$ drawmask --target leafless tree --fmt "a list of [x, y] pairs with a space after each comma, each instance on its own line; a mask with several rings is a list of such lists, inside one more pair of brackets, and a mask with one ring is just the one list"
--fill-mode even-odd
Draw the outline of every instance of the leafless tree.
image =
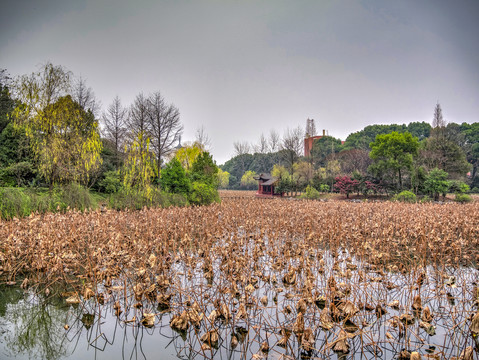
[[268, 152], [268, 142], [264, 134], [262, 133], [261, 133], [258, 143], [253, 145], [254, 152], [262, 154], [264, 154]]
[[250, 145], [246, 142], [234, 142], [233, 144], [235, 153], [233, 154], [236, 156], [242, 155], [250, 153]]
[[107, 111], [103, 113], [102, 118], [104, 126], [103, 133], [104, 136], [113, 143], [115, 144], [115, 148], [117, 152], [120, 151], [125, 137], [127, 121], [128, 119], [128, 110], [122, 106], [120, 98], [116, 96], [113, 101], [108, 107]]
[[285, 132], [282, 139], [281, 146], [283, 157], [289, 168], [291, 175], [294, 171], [294, 164], [298, 159], [301, 155], [301, 151], [303, 148], [303, 135], [304, 133], [302, 128], [299, 126], [293, 129], [288, 128]]
[[434, 115], [432, 123], [431, 137], [443, 141], [446, 135], [446, 122], [443, 117], [441, 107], [439, 103], [437, 103], [434, 111]]
[[141, 133], [144, 136], [148, 136], [150, 129], [150, 125], [148, 121], [148, 111], [149, 113], [148, 99], [141, 93], [136, 96], [133, 104], [131, 105], [127, 122], [128, 127], [127, 130], [127, 136], [131, 142], [132, 141], [138, 138]]
[[444, 127], [446, 126], [446, 122], [443, 117], [441, 107], [439, 103], [437, 103], [435, 108], [433, 121], [432, 123], [432, 127], [435, 128], [440, 127]]
[[72, 99], [75, 101], [86, 111], [90, 110], [96, 118], [98, 115], [101, 105], [101, 103], [97, 100], [92, 88], [87, 86], [86, 82], [87, 81], [80, 76], [79, 78], [74, 81], [72, 89]]
[[293, 152], [297, 157], [301, 156], [304, 144], [303, 133], [302, 127], [297, 127], [292, 129], [288, 128], [285, 132], [282, 139], [281, 146], [281, 150], [288, 150]]
[[202, 126], [196, 130], [196, 135], [195, 142], [201, 146], [203, 150], [208, 151], [212, 150], [211, 149], [211, 140], [204, 128], [204, 126]]
[[[341, 172], [344, 174], [353, 174], [354, 172], [358, 172], [363, 175], [367, 174], [368, 167], [372, 164], [372, 160], [369, 156], [369, 151], [361, 149], [352, 149], [343, 151], [336, 155], [337, 159], [340, 163], [341, 167]], [[327, 162], [333, 160], [332, 158], [326, 158]]]
[[280, 137], [277, 131], [273, 129], [271, 129], [269, 136], [268, 143], [270, 152], [277, 152], [280, 148]]
[[150, 127], [150, 137], [153, 150], [156, 153], [158, 172], [161, 167], [163, 157], [168, 155], [174, 150], [175, 146], [178, 142], [183, 130], [183, 127], [180, 122], [180, 114], [178, 109], [172, 104], [167, 104], [160, 92], [156, 92], [149, 96], [147, 103], [148, 103], [147, 120]]

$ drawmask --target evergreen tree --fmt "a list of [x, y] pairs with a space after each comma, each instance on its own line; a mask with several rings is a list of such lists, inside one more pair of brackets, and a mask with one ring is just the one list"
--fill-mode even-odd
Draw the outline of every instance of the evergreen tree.
[[178, 193], [183, 195], [187, 197], [191, 190], [191, 183], [185, 171], [180, 162], [177, 158], [173, 158], [170, 162], [166, 164], [165, 168], [161, 170], [161, 178], [160, 180], [162, 189], [168, 192], [173, 193]]

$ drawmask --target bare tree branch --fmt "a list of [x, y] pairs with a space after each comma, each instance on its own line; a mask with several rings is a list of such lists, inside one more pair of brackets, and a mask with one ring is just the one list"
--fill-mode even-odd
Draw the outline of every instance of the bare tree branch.
[[273, 129], [270, 132], [268, 141], [269, 149], [270, 152], [277, 152], [280, 148], [280, 137], [277, 131]]
[[178, 109], [172, 104], [166, 104], [166, 103], [160, 92], [156, 92], [148, 97], [148, 114], [147, 119], [149, 125], [153, 151], [155, 152], [157, 159], [158, 172], [162, 164], [162, 158], [172, 152], [182, 133], [183, 127], [180, 122], [180, 114]]
[[128, 122], [128, 110], [122, 106], [121, 101], [117, 95], [109, 106], [106, 113], [103, 113], [102, 119], [104, 125], [103, 134], [106, 138], [114, 143], [116, 151], [120, 151], [122, 146], [125, 139], [127, 120]]
[[284, 159], [288, 165], [291, 175], [294, 171], [294, 164], [301, 155], [301, 151], [303, 148], [303, 135], [304, 133], [302, 128], [298, 126], [297, 128], [292, 129], [288, 128], [285, 132], [281, 144], [281, 151], [282, 149]]
[[131, 105], [127, 122], [128, 127], [127, 132], [128, 141], [132, 141], [137, 138], [141, 134], [148, 134], [150, 129], [148, 121], [148, 101], [146, 97], [141, 93], [136, 96], [133, 104]]
[[206, 151], [210, 151], [211, 147], [211, 140], [204, 128], [204, 126], [202, 126], [196, 130], [196, 135], [195, 142], [201, 145], [202, 149]]
[[233, 144], [235, 153], [233, 154], [236, 156], [237, 156], [250, 153], [250, 145], [246, 142], [234, 142]]
[[98, 115], [101, 105], [101, 103], [97, 100], [92, 88], [87, 86], [86, 82], [87, 81], [80, 76], [79, 78], [75, 80], [73, 85], [72, 92], [72, 99], [75, 101], [86, 111], [90, 110], [96, 118]]
[[268, 142], [264, 134], [262, 132], [261, 134], [257, 144], [253, 145], [254, 152], [262, 154], [264, 154], [268, 152]]

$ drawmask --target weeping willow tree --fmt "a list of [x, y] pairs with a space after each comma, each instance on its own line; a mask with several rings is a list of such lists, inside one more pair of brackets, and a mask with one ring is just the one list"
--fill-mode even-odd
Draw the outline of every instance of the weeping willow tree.
[[38, 171], [51, 187], [56, 183], [65, 183], [74, 181], [86, 185], [92, 172], [99, 168], [101, 161], [100, 153], [102, 148], [99, 132], [98, 123], [90, 110], [87, 111], [81, 106], [68, 94], [71, 89], [71, 73], [60, 66], [55, 66], [48, 62], [39, 72], [20, 77], [15, 84], [16, 96], [20, 103], [13, 112], [16, 126], [24, 128], [33, 152], [37, 161]]
[[132, 191], [132, 190], [144, 192], [147, 197], [151, 198], [152, 180], [156, 173], [155, 164], [155, 156], [150, 150], [150, 139], [144, 132], [140, 132], [129, 146], [126, 147], [127, 158], [123, 168], [123, 182], [124, 186], [127, 191]]
[[181, 164], [186, 171], [188, 171], [192, 168], [193, 164], [199, 155], [204, 152], [204, 148], [198, 141], [190, 145], [186, 145], [182, 147], [176, 151], [175, 156]]

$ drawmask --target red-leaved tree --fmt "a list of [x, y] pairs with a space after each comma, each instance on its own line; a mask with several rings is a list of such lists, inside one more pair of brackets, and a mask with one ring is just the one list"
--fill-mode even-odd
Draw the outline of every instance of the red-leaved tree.
[[358, 188], [360, 183], [358, 180], [352, 179], [348, 176], [347, 175], [343, 176], [339, 176], [335, 178], [335, 182], [334, 187], [337, 190], [341, 193], [346, 195], [348, 199], [351, 192], [357, 191]]

